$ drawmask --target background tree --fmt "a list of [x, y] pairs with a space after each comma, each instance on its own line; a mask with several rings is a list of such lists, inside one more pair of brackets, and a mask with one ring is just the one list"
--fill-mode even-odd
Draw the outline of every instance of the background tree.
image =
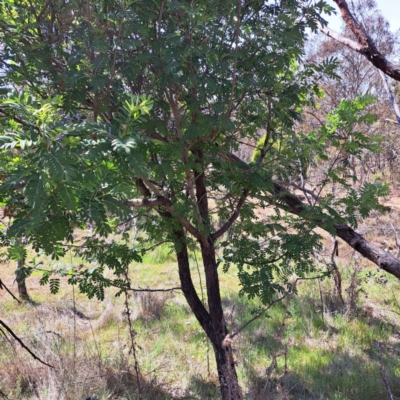
[[[374, 155], [367, 151], [356, 167], [351, 157], [349, 161], [353, 166], [354, 175], [358, 169], [360, 183], [370, 175], [385, 176], [388, 166], [391, 180], [396, 180], [398, 172], [396, 167], [397, 150], [398, 146], [396, 125], [393, 124], [393, 115], [398, 115], [391, 88], [387, 81], [387, 77], [378, 69], [362, 54], [347, 45], [345, 41], [332, 40], [324, 35], [321, 39], [321, 42], [310, 51], [310, 57], [315, 60], [334, 56], [339, 60], [339, 67], [336, 72], [341, 77], [339, 81], [333, 80], [326, 76], [322, 78], [323, 82], [322, 87], [326, 96], [325, 100], [320, 100], [321, 111], [327, 108], [328, 112], [339, 103], [342, 98], [353, 99], [357, 96], [367, 94], [375, 96], [378, 100], [374, 107], [374, 112], [378, 116], [379, 122], [370, 131], [367, 135], [381, 135], [380, 151]], [[352, 13], [357, 16], [363, 28], [384, 56], [395, 61], [398, 48], [397, 36], [390, 32], [389, 25], [377, 8], [376, 1], [358, 1], [351, 3]], [[338, 33], [338, 37], [347, 38], [355, 43], [357, 39], [353, 32], [348, 25], [344, 24], [342, 32]], [[314, 124], [319, 122], [314, 118]]]

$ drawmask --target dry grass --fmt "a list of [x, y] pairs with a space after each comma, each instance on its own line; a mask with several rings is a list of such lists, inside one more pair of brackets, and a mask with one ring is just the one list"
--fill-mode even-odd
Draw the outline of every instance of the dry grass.
[[167, 292], [139, 292], [136, 297], [139, 305], [135, 318], [141, 318], [145, 320], [154, 318], [156, 319], [160, 319], [167, 302], [173, 296]]
[[[342, 274], [345, 307], [340, 307], [334, 294], [333, 279], [327, 278], [318, 285], [316, 281], [301, 283], [298, 296], [285, 307], [279, 305], [273, 308], [266, 318], [258, 320], [234, 341], [239, 378], [248, 400], [261, 400], [268, 389], [268, 399], [378, 399], [387, 395], [382, 377], [384, 373], [395, 396], [400, 397], [400, 312], [399, 281], [380, 272], [365, 260], [356, 259], [353, 251], [341, 242], [337, 262]], [[126, 313], [123, 299], [113, 297], [111, 290], [104, 302], [90, 301], [63, 283], [59, 295], [50, 297], [48, 287], [41, 287], [36, 276], [28, 278], [27, 285], [34, 302], [17, 305], [5, 291], [0, 291], [0, 319], [6, 322], [38, 356], [56, 368], [50, 369], [35, 361], [11, 338], [8, 342], [0, 333], [0, 389], [13, 400], [78, 400], [94, 395], [99, 399], [138, 399], [138, 387], [133, 358], [129, 351], [129, 340]], [[197, 322], [180, 293], [138, 293], [131, 297], [130, 304], [138, 348], [142, 400], [181, 399], [218, 399], [217, 380], [212, 350]], [[176, 264], [171, 260], [169, 251], [164, 249], [155, 255], [156, 260], [147, 259], [145, 267], [133, 264], [131, 272], [137, 287], [178, 286]], [[231, 329], [235, 329], [252, 317], [251, 310], [260, 304], [237, 297], [239, 285], [234, 268], [221, 277], [225, 312]], [[388, 228], [389, 221], [395, 226], [400, 226], [400, 215], [396, 206], [390, 215], [376, 214], [359, 226], [375, 244], [385, 241], [397, 251], [394, 232]], [[3, 263], [1, 278], [14, 293], [13, 265]], [[331, 239], [326, 237], [321, 257], [330, 258]], [[200, 294], [200, 278], [193, 263], [193, 278]], [[268, 378], [265, 373], [275, 356], [276, 363]]]

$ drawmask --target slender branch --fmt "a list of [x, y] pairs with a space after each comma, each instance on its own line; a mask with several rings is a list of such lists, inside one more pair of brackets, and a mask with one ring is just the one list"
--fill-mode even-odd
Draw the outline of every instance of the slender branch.
[[228, 336], [232, 339], [236, 336], [252, 323], [263, 315], [272, 307], [277, 303], [280, 302], [293, 293], [291, 292], [287, 292], [286, 294], [272, 302], [270, 305], [258, 313], [252, 318], [244, 324], [233, 333]]
[[236, 28], [235, 33], [235, 59], [232, 74], [232, 83], [230, 96], [228, 108], [226, 115], [226, 117], [230, 117], [232, 110], [233, 101], [235, 85], [236, 85], [236, 74], [238, 57], [237, 52], [238, 52], [239, 38], [240, 29], [241, 15], [241, 0], [238, 0], [238, 11]]
[[293, 187], [294, 188], [309, 194], [314, 200], [319, 201], [320, 197], [314, 193], [314, 191], [307, 189], [296, 184], [292, 182], [276, 181], [276, 183], [278, 183], [282, 185], [288, 185]]
[[122, 202], [120, 203], [126, 206], [135, 208], [148, 207], [159, 207], [161, 206], [170, 207], [173, 205], [172, 204], [169, 200], [164, 197], [160, 196], [158, 196], [158, 197], [150, 199], [145, 198], [143, 199], [136, 199], [120, 201]]
[[252, 318], [240, 327], [233, 333], [228, 335], [231, 340], [232, 339], [245, 329], [248, 326], [263, 315], [272, 307], [286, 298], [289, 297], [293, 296], [296, 286], [299, 281], [306, 280], [312, 280], [321, 278], [327, 276], [325, 275], [321, 275], [319, 276], [312, 277], [306, 278], [298, 278], [292, 283], [290, 283], [290, 290], [287, 292], [281, 297], [277, 299], [272, 302], [264, 309], [258, 313]]
[[392, 393], [389, 382], [386, 372], [383, 360], [381, 347], [379, 341], [376, 341], [376, 345], [378, 349], [378, 355], [380, 364], [380, 368], [381, 376], [385, 386], [388, 400], [395, 400], [395, 399]]
[[201, 232], [195, 227], [187, 220], [179, 216], [177, 218], [178, 220], [184, 228], [201, 242], [205, 245], [208, 245], [207, 241], [203, 233]]
[[21, 302], [18, 298], [14, 296], [12, 292], [8, 289], [2, 280], [0, 278], [0, 290], [4, 288], [11, 296], [11, 297], [19, 303], [21, 304]]
[[48, 0], [45, 5], [44, 5], [42, 9], [37, 17], [37, 20], [40, 21], [40, 20], [43, 16], [51, 2], [51, 0]]
[[120, 289], [126, 290], [134, 292], [172, 292], [178, 290], [182, 290], [182, 288], [180, 287], [176, 287], [164, 289], [155, 289], [145, 288], [147, 289], [141, 288], [124, 287], [117, 285], [113, 285], [115, 284], [111, 285]]
[[[121, 205], [122, 204], [129, 207], [137, 208], [146, 207], [151, 208], [165, 206], [173, 215], [174, 211], [174, 208], [170, 200], [162, 196], [158, 196], [158, 197], [150, 199], [137, 199], [121, 201]], [[176, 217], [182, 226], [197, 239], [204, 243], [206, 240], [203, 234], [194, 226], [187, 220], [180, 216]], [[148, 183], [148, 181], [145, 182]]]
[[158, 18], [158, 22], [157, 26], [158, 32], [158, 36], [160, 39], [161, 35], [161, 26], [163, 11], [164, 13], [165, 0], [163, 0], [161, 4]]
[[361, 53], [364, 47], [357, 42], [344, 36], [337, 32], [326, 26], [322, 26], [319, 22], [318, 26], [319, 30], [327, 36], [332, 38], [342, 44], [359, 53]]
[[218, 230], [211, 235], [213, 241], [214, 241], [223, 235], [223, 234], [229, 230], [229, 229], [237, 219], [239, 217], [241, 209], [245, 203], [247, 197], [249, 193], [249, 190], [244, 190], [236, 206], [235, 210], [231, 216], [225, 224]]
[[21, 346], [36, 360], [45, 365], [51, 368], [53, 368], [55, 367], [43, 361], [30, 350], [14, 332], [1, 320], [0, 321], [0, 325], [2, 325], [16, 341], [18, 341]]

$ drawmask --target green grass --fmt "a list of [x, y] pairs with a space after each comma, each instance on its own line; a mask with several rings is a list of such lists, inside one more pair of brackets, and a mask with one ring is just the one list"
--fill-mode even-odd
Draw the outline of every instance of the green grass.
[[[260, 394], [264, 388], [268, 389], [267, 399], [385, 399], [388, 393], [383, 379], [385, 375], [394, 396], [400, 397], [400, 306], [396, 296], [400, 288], [400, 284], [395, 278], [385, 276], [386, 282], [379, 281], [379, 274], [372, 269], [373, 275], [360, 271], [356, 308], [350, 313], [335, 300], [332, 280], [327, 278], [318, 285], [318, 281], [304, 281], [299, 286], [298, 295], [273, 307], [267, 314], [255, 321], [234, 340], [238, 376], [248, 399], [266, 399]], [[58, 392], [64, 400], [75, 400], [94, 393], [101, 399], [137, 399], [137, 389], [133, 357], [129, 350], [129, 338], [123, 298], [115, 298], [111, 289], [105, 301], [88, 300], [63, 282], [60, 293], [56, 296], [50, 296], [48, 287], [39, 287], [32, 294], [33, 304], [18, 305], [6, 296], [0, 304], [0, 314], [38, 355], [57, 367], [54, 372], [37, 363], [14, 342], [13, 347], [5, 340], [0, 341], [0, 389], [14, 399], [53, 399]], [[162, 294], [132, 295], [130, 301], [141, 379], [142, 399], [218, 399], [217, 379], [212, 348], [181, 294], [175, 292], [169, 295]], [[179, 286], [177, 266], [165, 244], [144, 259], [144, 264], [132, 264], [130, 275], [134, 287], [166, 287]], [[229, 327], [232, 332], [254, 316], [253, 310], [260, 305], [257, 301], [243, 298], [238, 295], [240, 288], [234, 267], [227, 274], [221, 274], [221, 290]], [[193, 279], [200, 295], [200, 282], [204, 283], [204, 276], [199, 276], [195, 257], [191, 266]], [[353, 266], [342, 267], [343, 289], [349, 288]], [[267, 382], [266, 371], [275, 356], [277, 363]], [[278, 393], [276, 388], [278, 382], [284, 382], [284, 390]], [[74, 314], [73, 294], [78, 313]], [[343, 291], [345, 301], [348, 294]]]

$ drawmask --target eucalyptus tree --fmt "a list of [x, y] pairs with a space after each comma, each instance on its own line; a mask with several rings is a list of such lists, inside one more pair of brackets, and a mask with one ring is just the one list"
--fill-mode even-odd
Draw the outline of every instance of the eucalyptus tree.
[[[356, 162], [350, 155], [349, 163], [352, 167], [353, 175], [358, 177], [358, 184], [369, 177], [371, 172], [385, 174], [389, 163], [392, 180], [396, 167], [397, 145], [396, 125], [392, 123], [388, 124], [386, 121], [393, 118], [393, 106], [388, 98], [386, 76], [379, 70], [362, 54], [355, 51], [343, 42], [339, 42], [321, 34], [313, 42], [313, 47], [309, 52], [308, 56], [316, 62], [331, 57], [336, 57], [339, 65], [335, 72], [342, 79], [338, 80], [328, 76], [323, 76], [320, 82], [320, 86], [326, 96], [318, 101], [320, 108], [307, 113], [309, 126], [311, 127], [320, 125], [324, 115], [336, 108], [343, 98], [354, 99], [358, 96], [367, 94], [375, 96], [377, 100], [371, 111], [377, 115], [379, 123], [361, 128], [368, 136], [381, 135], [380, 151], [376, 154], [366, 151], [361, 159]], [[377, 8], [376, 2], [371, 0], [358, 0], [351, 3], [351, 9], [356, 13], [358, 20], [362, 22], [363, 27], [384, 56], [392, 59], [396, 58], [397, 37], [389, 30], [389, 25]], [[347, 25], [343, 24], [340, 34], [342, 38], [355, 39], [354, 35]], [[330, 28], [324, 28], [327, 33]]]
[[[320, 74], [333, 72], [332, 63], [311, 64], [302, 59], [307, 26], [316, 29], [322, 11], [331, 9], [322, 1], [309, 8], [294, 0], [245, 2], [225, 0], [205, 1], [85, 1], [10, 1], [2, 2], [0, 28], [3, 96], [0, 107], [2, 129], [1, 146], [2, 167], [0, 200], [13, 218], [3, 229], [3, 240], [13, 254], [24, 252], [17, 240], [22, 234], [34, 248], [58, 258], [63, 256], [73, 238], [74, 229], [89, 222], [95, 224], [95, 233], [78, 250], [85, 259], [97, 261], [96, 267], [68, 270], [69, 281], [91, 297], [103, 298], [105, 288], [112, 285], [124, 289], [128, 283], [123, 279], [132, 261], [141, 261], [141, 248], [132, 249], [126, 243], [109, 243], [104, 240], [113, 230], [112, 216], [118, 218], [121, 224], [132, 219], [132, 207], [148, 242], [170, 241], [176, 254], [181, 289], [191, 309], [213, 346], [223, 400], [242, 398], [232, 351], [232, 337], [224, 317], [218, 275], [234, 264], [238, 266], [242, 294], [269, 302], [277, 292], [290, 290], [290, 275], [301, 276], [314, 269], [313, 252], [321, 239], [312, 229], [318, 225], [341, 237], [357, 250], [389, 272], [400, 278], [400, 262], [362, 238], [348, 224], [355, 226], [359, 215], [366, 216], [372, 207], [379, 207], [376, 196], [387, 194], [387, 187], [367, 184], [357, 193], [336, 172], [344, 166], [335, 164], [327, 173], [326, 180], [338, 180], [348, 192], [347, 198], [335, 199], [310, 192], [313, 200], [306, 206], [288, 190], [291, 184], [288, 172], [298, 168], [299, 158], [311, 163], [315, 157], [326, 157], [327, 144], [357, 154], [365, 146], [371, 146], [366, 137], [357, 131], [357, 124], [372, 123], [374, 118], [365, 111], [371, 101], [367, 98], [342, 103], [319, 131], [300, 133], [293, 129], [303, 106], [310, 103], [319, 92], [317, 82]], [[200, 249], [206, 284], [207, 303], [201, 301], [192, 280], [190, 266], [190, 250]], [[242, 142], [256, 144], [262, 134], [267, 135], [254, 162], [247, 163], [235, 154]], [[255, 209], [272, 206], [276, 212], [266, 220], [258, 220]], [[56, 291], [59, 283], [44, 272], [42, 282], [50, 281], [52, 291]], [[113, 279], [103, 276], [106, 266], [114, 272]], [[222, 258], [217, 257], [216, 246], [222, 248]], [[350, 143], [346, 139], [350, 134], [357, 139]], [[231, 229], [230, 239], [224, 234]]]

